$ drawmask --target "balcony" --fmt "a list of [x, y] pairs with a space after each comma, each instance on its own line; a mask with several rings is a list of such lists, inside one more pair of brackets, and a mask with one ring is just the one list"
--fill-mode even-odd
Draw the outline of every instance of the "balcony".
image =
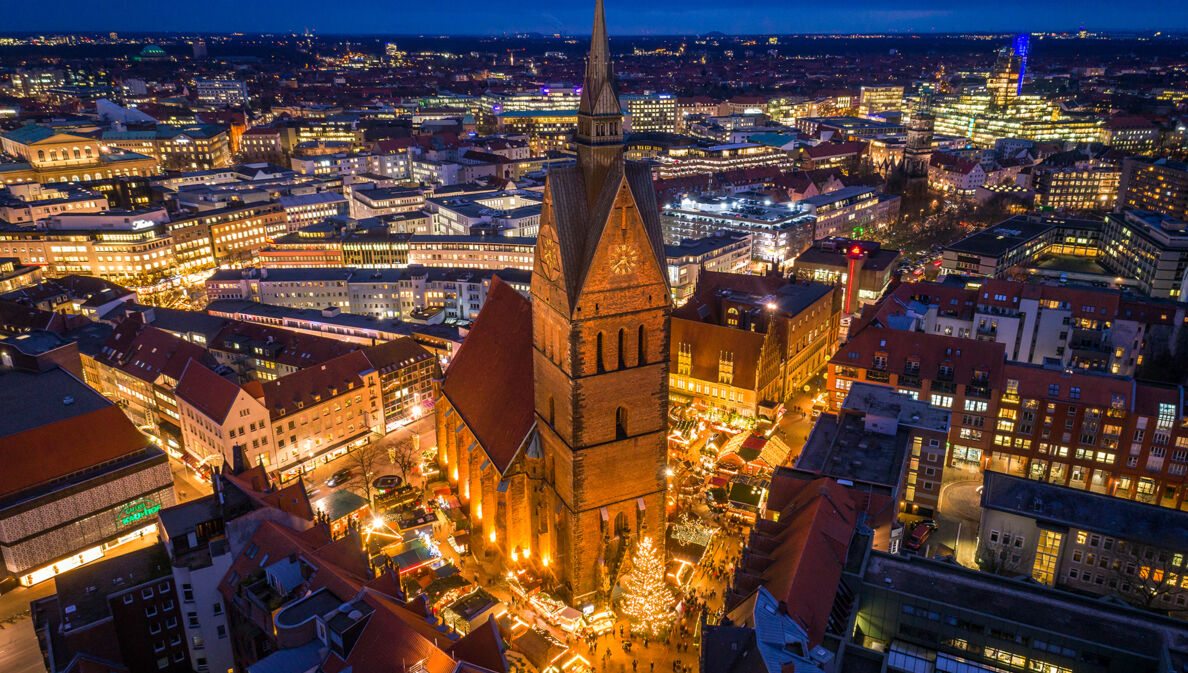
[[973, 397], [981, 399], [989, 400], [991, 396], [991, 387], [984, 385], [976, 385], [970, 384], [965, 386], [965, 395], [968, 397]]
[[933, 381], [931, 387], [931, 392], [935, 393], [950, 394], [955, 394], [957, 387], [955, 383], [937, 380], [939, 381]]
[[915, 388], [920, 388], [922, 383], [920, 377], [916, 375], [906, 374], [900, 374], [897, 379], [897, 384], [901, 386]]
[[872, 369], [866, 371], [866, 380], [879, 383], [888, 383], [890, 380], [890, 376], [889, 372], [882, 370], [876, 370]]

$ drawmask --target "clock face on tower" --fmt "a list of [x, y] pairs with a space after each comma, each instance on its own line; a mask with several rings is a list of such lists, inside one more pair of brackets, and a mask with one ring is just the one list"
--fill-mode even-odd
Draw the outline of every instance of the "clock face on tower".
[[631, 244], [619, 244], [611, 251], [610, 264], [612, 271], [616, 274], [625, 275], [634, 271], [639, 258], [639, 253]]
[[541, 266], [543, 275], [550, 280], [555, 280], [559, 274], [560, 265], [558, 245], [552, 237], [541, 237], [539, 241]]

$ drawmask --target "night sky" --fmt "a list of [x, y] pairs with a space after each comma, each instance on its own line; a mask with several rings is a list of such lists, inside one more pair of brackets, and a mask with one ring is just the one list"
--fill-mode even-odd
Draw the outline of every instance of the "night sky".
[[[0, 31], [118, 31], [283, 32], [311, 28], [320, 33], [375, 34], [500, 34], [529, 31], [545, 33], [582, 34], [588, 31], [593, 2], [550, 2], [546, 0], [449, 0], [443, 3], [382, 0], [205, 0], [201, 2], [175, 2], [171, 0], [57, 0], [51, 12], [38, 3], [1, 0]], [[939, 0], [821, 2], [817, 0], [607, 0], [607, 14], [611, 34], [697, 34], [715, 30], [730, 33], [911, 32], [1003, 31], [1075, 31], [1081, 24], [1090, 31], [1177, 30], [1188, 28], [1188, 5], [1178, 0], [1078, 0], [994, 0], [990, 2]]]

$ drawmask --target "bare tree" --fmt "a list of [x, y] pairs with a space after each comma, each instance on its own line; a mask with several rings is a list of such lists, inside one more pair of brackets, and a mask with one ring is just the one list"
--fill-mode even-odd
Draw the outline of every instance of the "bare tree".
[[1146, 547], [1136, 550], [1130, 561], [1121, 554], [1108, 563], [1109, 585], [1114, 588], [1122, 599], [1150, 611], [1177, 614], [1188, 612], [1188, 608], [1178, 604], [1177, 598], [1188, 593], [1183, 586], [1183, 576], [1188, 569], [1183, 562], [1183, 557], [1178, 558], [1169, 551]]
[[408, 484], [408, 475], [419, 463], [419, 450], [418, 443], [413, 436], [408, 436], [391, 444], [388, 450], [388, 456], [393, 466], [397, 468], [404, 483]]
[[344, 458], [346, 463], [350, 466], [355, 473], [350, 482], [355, 483], [361, 487], [369, 505], [373, 505], [373, 488], [372, 484], [376, 470], [382, 463], [384, 456], [384, 448], [377, 442], [371, 442], [348, 452]]
[[1020, 537], [1009, 531], [1004, 531], [995, 542], [987, 538], [981, 541], [977, 553], [977, 562], [980, 569], [985, 572], [1007, 576], [1014, 576], [1028, 573], [1022, 561], [1022, 549], [1012, 545], [1014, 538]]

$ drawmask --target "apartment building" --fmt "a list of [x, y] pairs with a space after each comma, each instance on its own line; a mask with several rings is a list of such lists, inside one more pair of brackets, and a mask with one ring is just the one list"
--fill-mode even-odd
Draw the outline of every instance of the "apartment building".
[[[1103, 357], [1093, 368], [1049, 358], [1042, 365], [1013, 360], [1007, 343], [913, 329], [900, 312], [889, 308], [900, 303], [892, 296], [879, 305], [888, 311], [872, 316], [835, 354], [828, 367], [828, 383], [834, 405], [840, 405], [853, 382], [865, 381], [889, 387], [951, 412], [948, 465], [961, 463], [1097, 493], [1179, 508], [1188, 492], [1184, 482], [1188, 467], [1188, 437], [1180, 422], [1181, 389], [1111, 373]], [[1068, 331], [1104, 326], [1109, 317], [1104, 304], [1110, 293], [1103, 293], [1094, 305], [1090, 299], [1074, 304]], [[1133, 305], [1130, 317], [1175, 328], [1185, 317], [1156, 309], [1142, 317]], [[1088, 349], [1104, 357], [1105, 348]]]
[[278, 472], [283, 481], [344, 454], [349, 450], [368, 443], [385, 432], [385, 418], [380, 374], [362, 352], [355, 351], [263, 384], [264, 400], [272, 427], [276, 459], [272, 469]]

